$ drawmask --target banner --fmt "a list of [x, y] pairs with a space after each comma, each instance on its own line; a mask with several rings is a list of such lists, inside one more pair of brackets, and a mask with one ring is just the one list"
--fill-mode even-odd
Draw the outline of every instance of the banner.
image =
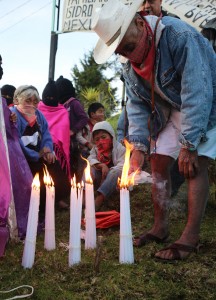
[[[62, 32], [83, 31], [91, 31], [91, 28], [92, 20], [96, 10], [100, 9], [105, 3], [109, 1], [110, 0], [65, 0], [64, 2], [63, 15], [62, 28]], [[122, 1], [122, 2], [129, 5], [134, 1], [131, 0], [126, 0]]]
[[197, 29], [197, 30], [201, 31], [202, 27], [210, 20], [214, 18], [216, 18], [216, 0], [163, 0], [162, 4], [164, 9], [168, 11], [168, 12], [176, 15], [182, 20], [186, 22]]
[[[185, 21], [200, 31], [205, 24], [212, 18], [216, 17], [216, 0], [163, 0], [162, 4], [163, 8], [169, 12], [178, 16], [184, 21]], [[65, 0], [64, 3], [62, 23], [62, 32], [85, 31], [91, 31], [92, 20], [96, 11], [102, 7], [108, 0]], [[122, 0], [123, 4], [130, 5], [133, 1], [131, 0]]]

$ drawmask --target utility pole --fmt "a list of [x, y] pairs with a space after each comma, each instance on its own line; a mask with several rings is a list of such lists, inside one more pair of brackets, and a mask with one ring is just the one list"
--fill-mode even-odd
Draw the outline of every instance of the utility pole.
[[[53, 0], [52, 22], [51, 36], [50, 45], [50, 52], [49, 65], [49, 69], [48, 80], [50, 79], [54, 80], [55, 68], [55, 62], [58, 45], [58, 36], [59, 24], [60, 6], [60, 0]], [[56, 9], [57, 11], [57, 19], [55, 22], [56, 16]], [[55, 24], [56, 26], [56, 31], [55, 28]], [[58, 4], [55, 3], [58, 2]]]

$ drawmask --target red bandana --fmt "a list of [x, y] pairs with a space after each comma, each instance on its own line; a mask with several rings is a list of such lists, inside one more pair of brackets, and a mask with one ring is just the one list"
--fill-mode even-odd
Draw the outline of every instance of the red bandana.
[[[139, 49], [139, 51], [144, 52], [142, 51], [147, 52], [144, 58], [140, 64], [136, 63], [131, 60], [131, 64], [136, 73], [146, 80], [150, 81], [153, 68], [155, 59], [155, 45], [153, 35], [153, 33], [148, 23], [144, 20], [146, 26], [144, 30], [145, 32], [145, 29], [147, 33], [146, 37], [144, 41], [141, 39], [138, 46], [137, 46], [135, 50]], [[151, 41], [151, 43], [148, 42]]]
[[113, 143], [112, 139], [105, 139], [101, 140], [100, 138], [100, 140], [96, 142], [96, 144], [98, 151], [97, 158], [100, 162], [105, 164], [107, 165], [111, 162], [112, 158], [112, 151]]
[[[31, 113], [29, 113], [28, 108], [28, 106], [17, 105], [17, 109], [25, 119], [28, 123], [30, 127], [33, 127], [36, 122], [37, 118], [35, 114], [35, 107], [33, 110], [34, 113], [33, 114], [31, 110]], [[26, 108], [28, 109], [25, 109]]]

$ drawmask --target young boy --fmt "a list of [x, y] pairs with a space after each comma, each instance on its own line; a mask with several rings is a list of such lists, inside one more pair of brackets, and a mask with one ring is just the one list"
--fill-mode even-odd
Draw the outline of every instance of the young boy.
[[100, 122], [105, 120], [105, 110], [104, 106], [100, 103], [99, 102], [95, 102], [90, 105], [88, 109], [88, 113], [89, 119], [87, 124], [82, 130], [77, 133], [76, 138], [79, 143], [79, 148], [80, 146], [82, 156], [86, 158], [88, 157], [93, 146], [92, 141], [92, 130], [94, 126], [97, 122]]
[[109, 197], [116, 189], [118, 177], [121, 177], [122, 170], [124, 162], [125, 148], [123, 145], [116, 141], [115, 134], [113, 129], [111, 125], [106, 121], [102, 121], [95, 124], [92, 131], [93, 148], [91, 150], [88, 160], [91, 166], [91, 174], [93, 179], [94, 185], [95, 190], [97, 190], [97, 195], [95, 201], [95, 211], [101, 210], [100, 209], [107, 197]]

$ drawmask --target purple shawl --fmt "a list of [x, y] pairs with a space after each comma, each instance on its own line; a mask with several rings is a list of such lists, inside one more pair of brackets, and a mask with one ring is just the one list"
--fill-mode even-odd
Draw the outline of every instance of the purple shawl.
[[10, 121], [10, 116], [11, 112], [7, 106], [5, 99], [2, 99], [3, 103], [3, 107], [5, 122], [6, 131], [8, 146], [11, 174], [12, 185], [14, 200], [17, 220], [18, 232], [20, 237], [24, 237], [26, 233], [28, 216], [29, 205], [31, 192], [31, 186], [33, 178], [31, 171], [26, 160], [19, 143], [18, 132], [16, 127], [14, 123]]

